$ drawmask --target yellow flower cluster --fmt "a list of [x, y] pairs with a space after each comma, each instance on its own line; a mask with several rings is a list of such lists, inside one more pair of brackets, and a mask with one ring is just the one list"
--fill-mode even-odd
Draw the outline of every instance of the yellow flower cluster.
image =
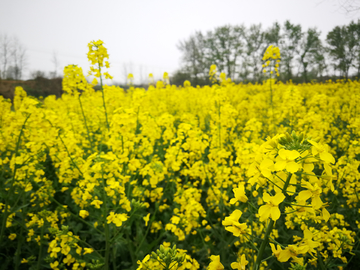
[[88, 93], [88, 92], [93, 90], [93, 89], [90, 84], [88, 84], [84, 75], [83, 74], [82, 68], [75, 65], [69, 65], [64, 68], [64, 76], [62, 82], [63, 91], [71, 95], [77, 95], [79, 92], [79, 90]]
[[217, 69], [216, 65], [211, 65], [209, 72], [209, 77], [211, 82], [214, 83], [217, 81]]
[[272, 63], [273, 61], [274, 70], [277, 76], [279, 76], [279, 65], [281, 57], [280, 53], [280, 49], [278, 47], [271, 45], [266, 49], [266, 50], [262, 59], [262, 60], [266, 62], [263, 65], [264, 70], [262, 71], [265, 73], [267, 72], [266, 68], [269, 67], [270, 69], [270, 74], [273, 74], [272, 67]]
[[107, 53], [107, 49], [103, 46], [104, 42], [100, 40], [96, 41], [93, 41], [88, 44], [89, 51], [87, 55], [88, 59], [91, 63], [92, 65], [88, 74], [89, 75], [94, 75], [95, 77], [92, 83], [92, 84], [97, 85], [97, 81], [96, 77], [101, 79], [101, 75], [104, 75], [106, 79], [110, 79], [114, 78], [107, 72], [103, 72], [102, 74], [101, 68], [105, 66], [106, 68], [110, 68], [110, 65], [108, 61], [105, 61], [105, 59], [109, 59], [109, 54]]

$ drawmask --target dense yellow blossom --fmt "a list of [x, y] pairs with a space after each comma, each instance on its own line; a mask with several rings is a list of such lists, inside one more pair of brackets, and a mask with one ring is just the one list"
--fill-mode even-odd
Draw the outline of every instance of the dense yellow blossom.
[[[57, 269], [111, 269], [111, 263], [130, 269], [138, 261], [138, 269], [165, 269], [166, 248], [176, 243], [184, 249], [175, 249], [171, 263], [172, 269], [252, 269], [256, 263], [262, 269], [277, 269], [278, 265], [286, 262], [314, 269], [322, 263], [328, 265], [349, 264], [357, 259], [358, 249], [360, 175], [359, 171], [360, 139], [359, 81], [302, 84], [282, 83], [272, 79], [260, 84], [237, 84], [227, 79], [224, 72], [217, 77], [216, 65], [210, 68], [213, 86], [195, 87], [186, 81], [182, 86], [171, 85], [171, 76], [164, 74], [163, 80], [156, 82], [150, 79], [148, 89], [130, 87], [126, 91], [120, 87], [103, 85], [100, 91], [95, 91], [92, 85], [87, 83], [81, 68], [75, 65], [64, 68], [63, 93], [61, 99], [50, 96], [41, 101], [27, 95], [23, 88], [16, 88], [13, 104], [0, 96], [0, 175], [2, 183], [0, 208], [2, 252], [8, 253], [3, 258], [13, 258], [16, 249], [17, 262]], [[112, 78], [104, 70], [110, 66], [108, 53], [102, 41], [93, 41], [89, 45], [90, 72], [101, 86], [103, 78]], [[280, 53], [272, 46], [263, 57], [267, 68], [278, 68]], [[162, 241], [166, 241], [162, 255], [151, 255]], [[258, 261], [261, 244], [265, 242], [262, 258]], [[133, 75], [128, 78], [133, 86]]]

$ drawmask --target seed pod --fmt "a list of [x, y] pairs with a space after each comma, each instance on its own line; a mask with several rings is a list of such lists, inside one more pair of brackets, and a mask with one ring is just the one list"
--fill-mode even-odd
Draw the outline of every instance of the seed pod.
[[[154, 259], [157, 259], [158, 255], [154, 252], [151, 253], [151, 254]], [[158, 250], [157, 249], [157, 251], [158, 251]]]
[[301, 133], [298, 138], [298, 141], [301, 143], [303, 141], [304, 137], [304, 133]]

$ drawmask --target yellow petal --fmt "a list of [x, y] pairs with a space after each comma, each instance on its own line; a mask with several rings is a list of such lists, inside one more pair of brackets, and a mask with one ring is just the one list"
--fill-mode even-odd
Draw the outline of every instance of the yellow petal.
[[304, 173], [305, 172], [309, 172], [309, 173], [313, 171], [314, 167], [315, 166], [311, 163], [305, 163], [303, 166]]
[[281, 149], [280, 149], [278, 153], [281, 158], [285, 160], [287, 159], [287, 151], [289, 150]]
[[322, 211], [322, 216], [326, 223], [328, 221], [330, 217], [330, 213], [325, 209], [327, 208], [323, 208]]
[[281, 171], [285, 169], [286, 165], [287, 164], [285, 160], [279, 160], [275, 163], [274, 167], [276, 171]]
[[305, 191], [301, 191], [297, 197], [297, 201], [305, 201], [311, 197], [312, 196], [312, 192], [308, 190], [303, 190]]
[[270, 214], [271, 206], [269, 205], [264, 205], [260, 207], [258, 212], [260, 217], [260, 221], [264, 221], [264, 220], [268, 219], [268, 218]]
[[322, 206], [323, 202], [321, 201], [320, 196], [314, 196], [312, 199], [312, 203], [311, 203], [314, 209], [318, 209]]
[[232, 214], [230, 216], [231, 219], [235, 221], [238, 221], [240, 218], [242, 214], [242, 210], [241, 212], [239, 209], [235, 209], [237, 210], [234, 210]]
[[291, 173], [293, 173], [297, 172], [300, 167], [301, 166], [297, 163], [293, 161], [294, 162], [291, 162], [287, 163], [286, 168], [287, 171]]
[[281, 214], [281, 213], [278, 207], [271, 207], [271, 218], [275, 221], [279, 219]]
[[272, 203], [275, 205], [279, 205], [285, 198], [285, 195], [282, 193], [277, 193], [272, 199]]
[[271, 198], [271, 197], [268, 193], [264, 192], [263, 196], [263, 200], [266, 202], [270, 202]]
[[332, 176], [332, 170], [329, 164], [325, 163], [324, 165], [325, 171], [328, 176]]
[[288, 159], [293, 160], [294, 160], [300, 156], [300, 153], [298, 151], [294, 150], [290, 151], [288, 153]]
[[281, 251], [278, 257], [278, 261], [283, 262], [287, 262], [291, 256], [290, 251], [286, 249], [282, 251]]
[[320, 152], [320, 159], [328, 163], [332, 163], [331, 164], [335, 163], [335, 159], [334, 158], [330, 153], [326, 152], [322, 152], [321, 154]]
[[260, 170], [267, 169], [268, 169], [274, 164], [272, 160], [270, 159], [265, 159], [261, 162], [260, 166]]

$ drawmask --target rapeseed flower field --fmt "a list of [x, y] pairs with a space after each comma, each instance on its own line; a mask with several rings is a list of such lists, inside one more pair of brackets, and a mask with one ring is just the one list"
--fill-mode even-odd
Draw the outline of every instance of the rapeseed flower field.
[[[64, 68], [63, 89], [65, 93], [58, 100], [52, 95], [40, 101], [28, 96], [20, 86], [16, 88], [13, 104], [0, 96], [0, 225], [0, 269], [192, 269], [293, 269], [359, 269], [360, 191], [360, 82], [344, 81], [295, 85], [276, 81], [281, 56], [278, 48], [270, 46], [264, 56], [264, 72], [269, 77], [261, 84], [237, 84], [218, 73], [215, 65], [210, 68], [211, 86], [197, 87], [186, 81], [183, 86], [170, 85], [168, 73], [164, 74], [164, 80], [149, 85], [148, 89], [130, 87], [127, 91], [118, 87], [103, 85], [102, 78], [113, 78], [106, 70], [111, 64], [103, 41], [89, 42], [88, 58], [92, 65], [90, 72], [95, 78], [89, 85], [80, 66], [71, 65]], [[102, 91], [94, 91], [93, 86], [99, 83]]]

